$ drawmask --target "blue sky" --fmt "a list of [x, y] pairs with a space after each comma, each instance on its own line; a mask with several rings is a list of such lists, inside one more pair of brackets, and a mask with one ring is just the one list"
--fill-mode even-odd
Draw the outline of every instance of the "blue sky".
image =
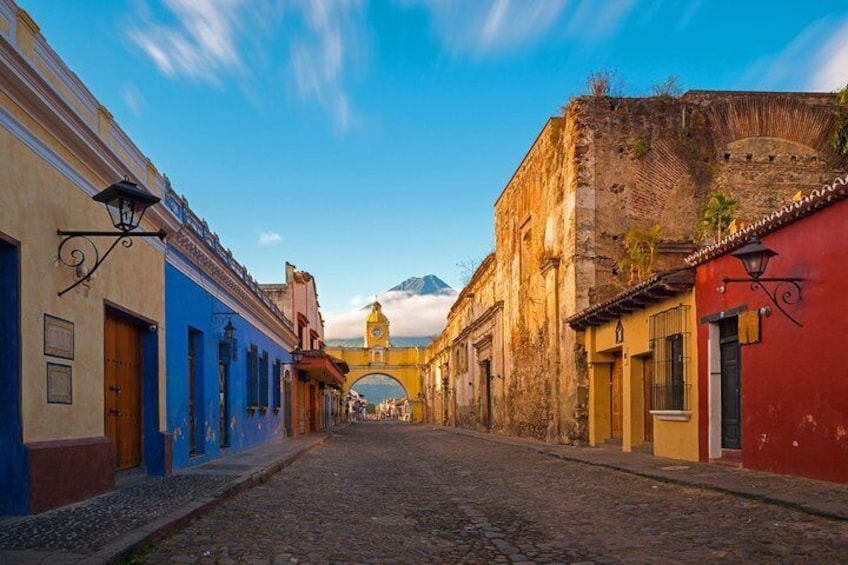
[[621, 76], [624, 95], [642, 95], [671, 74], [687, 89], [790, 90], [833, 90], [848, 82], [848, 5], [842, 0], [797, 3], [788, 1], [532, 0], [405, 0], [368, 2], [353, 0], [88, 0], [84, 3], [52, 0], [18, 0], [37, 22], [48, 41], [137, 144], [260, 282], [280, 282], [286, 260], [316, 275], [322, 308], [329, 321], [408, 277], [433, 273], [460, 288], [459, 262], [487, 254], [493, 247], [492, 205], [542, 126], [573, 95], [583, 93], [587, 73], [606, 68]]

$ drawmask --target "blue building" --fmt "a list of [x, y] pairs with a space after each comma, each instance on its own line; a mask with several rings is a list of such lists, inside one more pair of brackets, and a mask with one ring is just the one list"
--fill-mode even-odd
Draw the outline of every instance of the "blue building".
[[168, 238], [165, 272], [165, 327], [167, 386], [167, 430], [172, 436], [172, 465], [177, 469], [208, 461], [226, 453], [232, 453], [285, 435], [284, 380], [293, 374], [291, 353], [298, 341], [291, 323], [260, 289], [257, 283], [220, 243], [217, 237], [188, 207], [186, 202], [168, 189], [165, 200], [168, 209], [177, 216], [183, 227]]

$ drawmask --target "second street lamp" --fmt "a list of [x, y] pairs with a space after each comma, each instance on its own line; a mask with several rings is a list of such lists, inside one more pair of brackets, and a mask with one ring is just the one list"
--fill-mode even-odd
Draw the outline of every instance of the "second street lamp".
[[752, 236], [744, 246], [730, 254], [740, 260], [746, 272], [750, 278], [730, 278], [725, 276], [722, 280], [723, 284], [719, 289], [722, 293], [726, 291], [726, 285], [732, 283], [749, 283], [751, 291], [761, 290], [775, 307], [796, 326], [803, 327], [801, 323], [786, 311], [785, 306], [791, 306], [801, 301], [801, 278], [789, 278], [763, 277], [768, 266], [770, 259], [779, 254], [762, 244], [756, 236]]

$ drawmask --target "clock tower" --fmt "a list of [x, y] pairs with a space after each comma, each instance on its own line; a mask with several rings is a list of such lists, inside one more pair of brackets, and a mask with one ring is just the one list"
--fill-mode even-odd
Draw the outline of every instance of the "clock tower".
[[382, 308], [379, 302], [375, 301], [371, 305], [371, 311], [366, 321], [366, 328], [365, 343], [367, 348], [381, 347], [386, 349], [389, 345], [389, 321], [383, 313]]

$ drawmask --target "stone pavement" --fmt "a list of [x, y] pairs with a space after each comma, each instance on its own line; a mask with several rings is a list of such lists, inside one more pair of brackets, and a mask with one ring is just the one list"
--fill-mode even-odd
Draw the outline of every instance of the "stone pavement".
[[170, 477], [145, 477], [119, 486], [113, 491], [89, 500], [33, 516], [11, 518], [0, 521], [0, 565], [58, 564], [90, 564], [118, 562], [141, 544], [149, 543], [236, 493], [266, 479], [307, 451], [331, 437], [329, 433], [316, 433], [294, 439], [281, 439], [178, 472]]
[[728, 493], [754, 500], [780, 505], [815, 515], [848, 521], [848, 485], [754, 471], [731, 466], [666, 459], [638, 452], [624, 453], [619, 447], [607, 446], [592, 448], [583, 448], [551, 444], [535, 440], [491, 434], [456, 428], [440, 427], [441, 431], [466, 435], [489, 441], [528, 448], [542, 454], [576, 462], [605, 467], [649, 478]]
[[[708, 551], [684, 545], [679, 561], [719, 558], [740, 558], [778, 562], [810, 562], [829, 549], [848, 556], [848, 486], [713, 465], [684, 462], [606, 448], [578, 448], [452, 428], [424, 426], [359, 424], [328, 433], [278, 441], [186, 470], [170, 478], [145, 478], [88, 501], [35, 516], [0, 521], [0, 565], [43, 563], [59, 564], [120, 562], [133, 551], [158, 542], [132, 561], [150, 563], [404, 562], [413, 558], [420, 562], [653, 562], [656, 555], [644, 553], [643, 537], [662, 549], [685, 533], [688, 543], [716, 546]], [[282, 474], [276, 472], [333, 435], [334, 441]], [[618, 530], [615, 538], [593, 538], [613, 516], [629, 523], [605, 526]], [[267, 539], [274, 540], [275, 557], [257, 557]], [[629, 535], [621, 529], [639, 524], [642, 529]], [[650, 541], [657, 528], [667, 538]], [[550, 492], [538, 492], [545, 481], [551, 481]], [[205, 513], [188, 531], [179, 529]], [[396, 553], [382, 554], [385, 545], [396, 547]], [[753, 543], [751, 554], [736, 546]], [[598, 506], [606, 512], [595, 516]]]
[[[649, 478], [599, 465], [552, 455], [535, 442], [392, 423], [361, 423], [338, 431], [331, 441], [313, 450], [265, 482], [230, 499], [131, 558], [132, 564], [277, 565], [296, 563], [437, 564], [541, 563], [598, 564], [631, 563], [845, 563], [848, 558], [848, 521], [822, 517], [795, 509], [708, 489]], [[654, 459], [654, 465], [678, 468], [684, 464]], [[593, 456], [605, 450], [577, 449]], [[746, 472], [727, 470], [744, 477]]]

